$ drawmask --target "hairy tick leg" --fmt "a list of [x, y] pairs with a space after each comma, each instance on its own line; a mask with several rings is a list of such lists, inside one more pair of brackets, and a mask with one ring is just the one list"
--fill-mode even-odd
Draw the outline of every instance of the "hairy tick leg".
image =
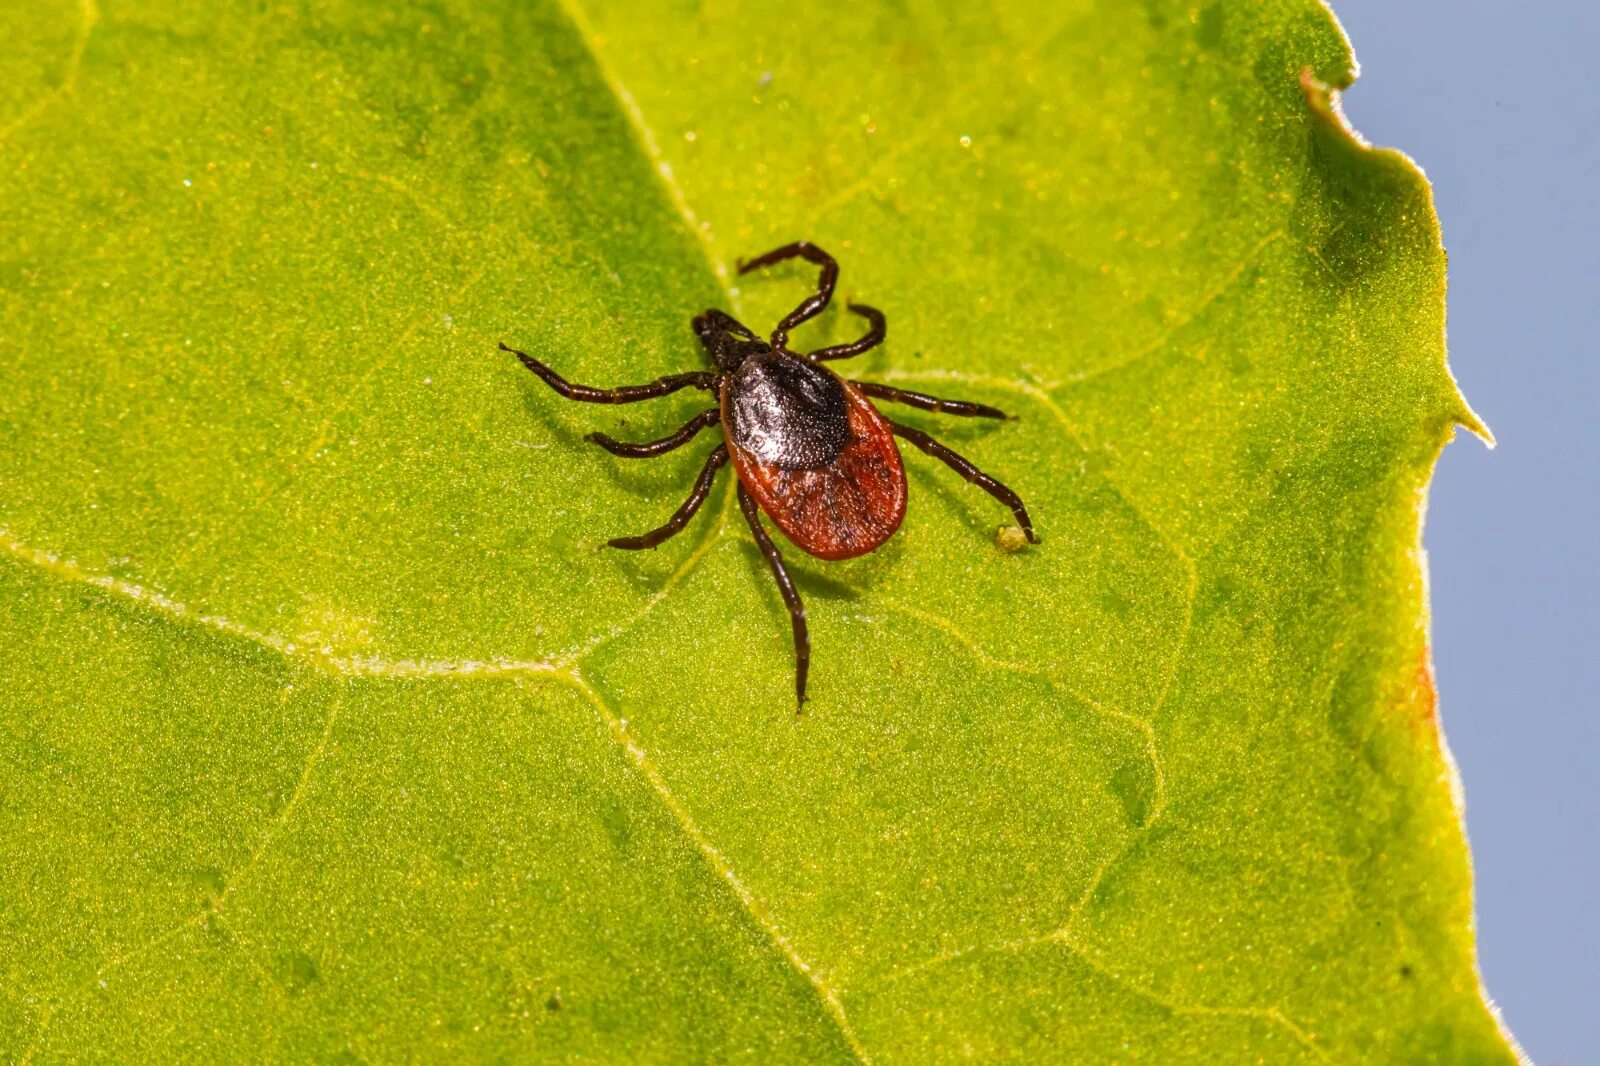
[[1012, 416], [994, 407], [972, 402], [951, 400], [877, 383], [852, 380], [852, 384], [865, 394], [875, 398], [904, 404], [918, 409], [959, 416], [1012, 420]]
[[847, 305], [849, 310], [867, 319], [869, 326], [868, 332], [855, 342], [823, 348], [810, 353], [808, 357], [816, 361], [821, 361], [851, 357], [865, 352], [880, 345], [886, 337], [886, 319], [882, 312], [876, 309], [862, 304], [851, 303]]
[[614, 455], [632, 458], [649, 458], [661, 455], [680, 447], [692, 439], [702, 430], [719, 422], [721, 415], [719, 408], [712, 408], [700, 414], [668, 436], [648, 442], [633, 443], [620, 441], [600, 432], [588, 433], [586, 438]]
[[738, 273], [744, 274], [756, 269], [793, 258], [802, 258], [819, 266], [820, 270], [817, 292], [808, 297], [782, 320], [769, 338], [773, 348], [786, 349], [788, 333], [826, 308], [832, 297], [838, 277], [838, 264], [827, 252], [807, 241], [797, 241], [780, 247], [749, 260], [738, 263]]
[[627, 550], [637, 550], [653, 548], [681, 531], [698, 510], [708, 494], [717, 473], [728, 460], [727, 445], [720, 445], [709, 454], [688, 496], [667, 522], [659, 528], [635, 537], [614, 538], [607, 542], [610, 547]]
[[508, 346], [501, 342], [499, 346], [502, 350], [516, 355], [526, 367], [564, 398], [577, 401], [605, 404], [625, 404], [664, 396], [688, 387], [708, 390], [713, 388], [715, 376], [709, 372], [693, 372], [664, 376], [648, 384], [602, 389], [568, 382], [548, 366], [526, 353]]
[[795, 649], [797, 713], [803, 710], [810, 656], [810, 645], [804, 606], [786, 568], [781, 555], [762, 525], [757, 506], [741, 483], [737, 489], [740, 507], [751, 529], [757, 544], [772, 571], [790, 615]]
[[907, 440], [924, 452], [942, 461], [968, 481], [977, 485], [1011, 509], [1019, 525], [1030, 544], [1039, 542], [1022, 500], [1014, 491], [996, 479], [986, 474], [965, 458], [922, 431], [892, 421], [888, 423], [895, 434]]

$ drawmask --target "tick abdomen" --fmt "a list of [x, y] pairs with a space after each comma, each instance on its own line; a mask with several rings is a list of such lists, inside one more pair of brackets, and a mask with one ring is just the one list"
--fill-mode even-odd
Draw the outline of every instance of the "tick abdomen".
[[731, 443], [762, 464], [789, 470], [812, 470], [827, 467], [835, 461], [851, 439], [847, 402], [842, 382], [829, 371], [795, 355], [774, 351], [746, 359], [727, 381], [725, 402], [726, 432]]
[[[756, 364], [747, 382], [730, 381], [724, 388], [723, 410], [730, 455], [742, 484], [766, 513], [798, 547], [821, 559], [846, 559], [866, 553], [884, 542], [899, 526], [906, 508], [906, 483], [890, 425], [854, 386], [846, 384], [827, 370], [790, 355], [772, 353], [747, 360]], [[745, 408], [742, 424], [737, 418], [742, 400]], [[766, 447], [766, 456], [753, 442]]]

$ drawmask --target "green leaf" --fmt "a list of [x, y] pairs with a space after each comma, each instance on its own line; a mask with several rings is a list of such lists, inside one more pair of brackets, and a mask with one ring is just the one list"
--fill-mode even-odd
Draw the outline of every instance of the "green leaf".
[[[1443, 257], [1426, 182], [1406, 159], [1358, 143], [1333, 110], [1354, 65], [1332, 17], [1315, 4], [858, 4], [824, 14], [799, 4], [318, 3], [203, 5], [82, 0], [0, 12], [0, 456], [0, 761], [0, 1058], [12, 1060], [598, 1059], [612, 1061], [1512, 1061], [1474, 972], [1467, 851], [1434, 708], [1418, 533], [1425, 481], [1454, 424], [1475, 426], [1442, 361]], [[908, 413], [1026, 497], [1044, 543], [1013, 554], [995, 548], [1004, 509], [921, 454], [907, 455], [912, 507], [901, 535], [863, 559], [827, 565], [788, 549], [813, 625], [813, 702], [795, 717], [787, 618], [724, 480], [690, 530], [652, 554], [602, 551], [603, 540], [656, 526], [681, 498], [711, 440], [648, 464], [614, 459], [581, 440], [592, 429], [640, 440], [679, 425], [704, 396], [615, 409], [564, 403], [495, 346], [504, 338], [580, 381], [612, 386], [702, 365], [687, 318], [714, 305], [764, 327], [814, 282], [808, 269], [735, 279], [733, 260], [803, 236], [841, 258], [844, 292], [886, 309], [891, 338], [853, 373], [1008, 407], [1021, 421], [980, 425]], [[860, 331], [835, 309], [796, 338], [816, 346]]]

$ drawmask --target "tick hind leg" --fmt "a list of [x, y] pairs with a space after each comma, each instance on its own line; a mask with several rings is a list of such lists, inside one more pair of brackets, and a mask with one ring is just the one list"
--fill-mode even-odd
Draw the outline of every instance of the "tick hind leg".
[[637, 550], [653, 548], [681, 531], [698, 510], [708, 494], [717, 473], [729, 458], [726, 445], [720, 445], [709, 454], [689, 495], [667, 522], [659, 528], [638, 536], [612, 539], [608, 541], [608, 546], [626, 550]]
[[779, 323], [770, 338], [772, 347], [786, 349], [789, 331], [818, 314], [828, 306], [836, 285], [838, 274], [838, 263], [827, 253], [808, 241], [798, 241], [780, 247], [747, 261], [738, 263], [738, 271], [741, 275], [760, 268], [793, 258], [802, 258], [821, 267], [817, 292], [807, 298]]
[[826, 347], [812, 352], [808, 355], [812, 360], [819, 361], [847, 358], [863, 353], [881, 344], [886, 336], [886, 319], [882, 312], [866, 305], [851, 303], [846, 306], [850, 311], [868, 320], [869, 327], [868, 332], [858, 340], [847, 344]]
[[624, 404], [661, 397], [688, 387], [708, 390], [713, 388], [715, 375], [708, 372], [693, 372], [664, 376], [648, 384], [602, 389], [568, 382], [548, 366], [526, 353], [501, 343], [499, 349], [516, 355], [526, 367], [564, 398], [577, 401], [606, 404]]
[[977, 485], [1010, 508], [1029, 543], [1039, 543], [1022, 499], [1007, 486], [983, 472], [968, 460], [927, 434], [908, 426], [888, 422], [894, 433], [910, 442], [924, 452], [940, 460], [957, 472], [966, 480]]
[[797, 713], [801, 710], [806, 699], [806, 688], [810, 655], [810, 645], [804, 606], [786, 568], [781, 555], [762, 525], [756, 504], [741, 484], [737, 490], [740, 507], [752, 531], [755, 540], [771, 569], [791, 618], [795, 654]]

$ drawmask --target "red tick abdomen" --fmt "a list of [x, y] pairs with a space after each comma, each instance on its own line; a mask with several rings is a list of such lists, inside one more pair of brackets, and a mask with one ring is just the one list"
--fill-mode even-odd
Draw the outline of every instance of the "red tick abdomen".
[[[842, 382], [846, 396], [849, 439], [832, 463], [816, 469], [793, 469], [762, 463], [729, 440], [729, 450], [738, 478], [760, 507], [794, 545], [811, 555], [828, 560], [842, 560], [866, 554], [884, 543], [899, 528], [906, 510], [907, 487], [903, 466], [890, 426], [867, 399], [847, 382]], [[725, 392], [723, 399], [725, 423], [727, 401]]]

